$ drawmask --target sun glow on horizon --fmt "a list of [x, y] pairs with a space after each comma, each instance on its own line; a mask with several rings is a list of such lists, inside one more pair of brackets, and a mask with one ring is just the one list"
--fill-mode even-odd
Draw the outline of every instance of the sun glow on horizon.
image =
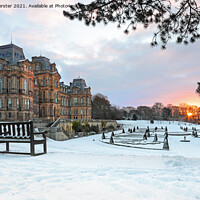
[[187, 113], [188, 117], [191, 117], [193, 114], [189, 112]]

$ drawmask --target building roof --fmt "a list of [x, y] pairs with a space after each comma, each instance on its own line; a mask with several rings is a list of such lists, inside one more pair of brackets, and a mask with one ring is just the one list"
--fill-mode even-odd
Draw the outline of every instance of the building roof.
[[76, 87], [80, 88], [81, 91], [85, 91], [84, 90], [87, 86], [84, 79], [83, 79], [79, 77], [80, 78], [73, 79], [73, 81], [71, 85], [70, 90], [72, 91], [73, 88]]
[[20, 47], [16, 45], [11, 43], [11, 44], [4, 45], [0, 46], [0, 57], [10, 62], [8, 63], [11, 64], [15, 64], [20, 60], [21, 60], [25, 59], [24, 52], [23, 54], [23, 49]]

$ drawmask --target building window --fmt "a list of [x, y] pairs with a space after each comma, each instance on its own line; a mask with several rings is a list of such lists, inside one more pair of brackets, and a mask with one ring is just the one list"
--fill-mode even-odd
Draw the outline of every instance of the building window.
[[54, 98], [56, 104], [57, 102], [57, 93], [54, 93]]
[[3, 66], [0, 62], [0, 70], [2, 70], [2, 66]]
[[81, 97], [81, 105], [83, 105], [83, 99]]
[[11, 119], [11, 115], [12, 116], [10, 112], [8, 114], [9, 119], [10, 117]]
[[0, 108], [2, 108], [2, 99], [0, 99]]
[[36, 89], [35, 91], [35, 97], [36, 103], [38, 100], [38, 93]]
[[19, 118], [19, 113], [17, 113], [17, 118]]
[[48, 93], [48, 100], [50, 100], [50, 90]]
[[26, 78], [24, 81], [24, 84], [25, 94], [28, 94], [28, 82]]
[[77, 105], [78, 103], [78, 98], [74, 98], [74, 105]]
[[29, 99], [25, 99], [25, 109], [29, 109], [30, 105], [30, 100]]
[[50, 80], [48, 78], [47, 85], [50, 86]]
[[19, 93], [19, 80], [17, 80], [16, 85], [17, 93]]
[[27, 109], [27, 99], [25, 99], [25, 109]]
[[34, 81], [34, 85], [36, 85], [37, 87], [38, 83], [36, 79]]
[[17, 53], [15, 53], [15, 56], [18, 58], [21, 56]]
[[39, 70], [39, 66], [37, 64], [36, 69], [37, 72]]
[[9, 53], [8, 51], [6, 54], [6, 57], [10, 57], [11, 55], [10, 51]]
[[3, 58], [4, 56], [4, 54], [0, 53], [0, 57]]
[[18, 110], [19, 108], [19, 99], [16, 99], [16, 104]]
[[11, 92], [11, 80], [8, 80], [8, 92]]
[[81, 108], [81, 115], [83, 115], [83, 110]]
[[26, 65], [24, 65], [24, 71], [26, 71]]
[[49, 105], [48, 113], [49, 117], [51, 115], [50, 111], [50, 107]]
[[30, 101], [31, 100], [27, 99], [27, 109], [31, 108], [30, 107]]
[[0, 119], [2, 117], [2, 113], [0, 113]]
[[42, 116], [45, 116], [45, 108], [43, 106], [42, 111]]
[[78, 109], [74, 109], [73, 112], [74, 115], [77, 115], [78, 113]]
[[29, 72], [29, 67], [27, 65], [27, 72]]
[[12, 103], [11, 98], [8, 98], [8, 108], [12, 108]]
[[54, 87], [57, 87], [57, 82], [58, 81], [54, 80]]
[[43, 86], [45, 86], [45, 78], [43, 78]]
[[2, 79], [0, 77], [0, 93], [2, 93], [2, 87], [3, 83], [2, 85]]
[[42, 98], [44, 102], [45, 100], [45, 91], [42, 92]]

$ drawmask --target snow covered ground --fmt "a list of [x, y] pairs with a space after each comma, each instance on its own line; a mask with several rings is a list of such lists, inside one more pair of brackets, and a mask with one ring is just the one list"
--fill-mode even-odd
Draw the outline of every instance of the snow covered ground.
[[[111, 200], [132, 200], [136, 199], [169, 200], [200, 199], [200, 138], [186, 137], [191, 141], [187, 143], [179, 142], [184, 136], [169, 136], [170, 151], [158, 150], [149, 150], [116, 146], [100, 142], [101, 134], [60, 142], [48, 139], [48, 153], [44, 155], [35, 157], [28, 156], [0, 154], [0, 199], [3, 200]], [[179, 131], [180, 133], [180, 126], [187, 126], [183, 123], [156, 122], [150, 125], [149, 121], [118, 121], [124, 124], [125, 130], [134, 126], [155, 128], [154, 127], [167, 126], [169, 133]], [[25, 147], [21, 144], [11, 144], [13, 149], [22, 149]], [[188, 128], [197, 126], [187, 124]], [[4, 144], [0, 144], [0, 148], [4, 149]], [[196, 128], [200, 129], [200, 125]], [[107, 133], [108, 138], [110, 133]]]

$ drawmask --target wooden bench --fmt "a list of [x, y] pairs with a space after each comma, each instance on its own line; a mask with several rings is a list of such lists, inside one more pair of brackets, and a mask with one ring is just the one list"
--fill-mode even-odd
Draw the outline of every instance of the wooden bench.
[[[6, 151], [0, 151], [0, 153], [20, 154], [29, 155], [33, 156], [40, 155], [47, 153], [46, 136], [45, 134], [48, 132], [44, 131], [46, 132], [40, 132], [34, 133], [33, 130], [33, 121], [28, 121], [30, 122], [1, 122], [0, 125], [0, 143], [5, 143], [6, 145]], [[11, 143], [29, 143], [30, 145], [30, 153], [22, 152], [14, 152], [9, 150], [9, 144]], [[35, 153], [35, 145], [38, 145], [41, 144], [43, 145], [43, 152], [41, 153]], [[37, 137], [34, 136], [38, 135], [41, 134], [43, 138]]]

